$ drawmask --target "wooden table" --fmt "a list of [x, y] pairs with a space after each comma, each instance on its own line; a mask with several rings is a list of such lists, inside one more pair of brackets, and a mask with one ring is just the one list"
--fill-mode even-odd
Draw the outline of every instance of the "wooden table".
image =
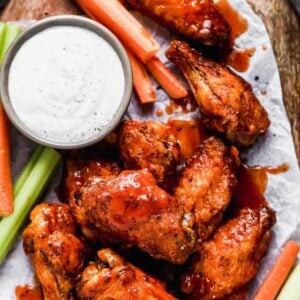
[[[272, 41], [280, 71], [283, 89], [285, 105], [291, 124], [299, 163], [300, 165], [300, 31], [299, 20], [296, 15], [288, 0], [247, 0], [254, 10], [261, 16], [265, 23], [269, 32]], [[40, 19], [47, 16], [63, 14], [77, 14], [81, 12], [76, 5], [70, 0], [11, 0], [9, 4], [1, 14], [0, 17], [2, 21], [7, 21], [25, 19]]]

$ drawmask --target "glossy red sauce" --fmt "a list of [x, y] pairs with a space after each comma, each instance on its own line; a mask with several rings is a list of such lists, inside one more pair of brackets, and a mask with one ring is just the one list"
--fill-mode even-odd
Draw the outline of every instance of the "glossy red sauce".
[[[157, 214], [161, 211], [168, 208], [173, 203], [175, 203], [172, 197], [161, 189], [157, 187], [156, 182], [152, 175], [148, 172], [138, 171], [123, 171], [118, 177], [110, 182], [106, 187], [108, 191], [107, 196], [110, 200], [108, 211], [110, 216], [108, 218], [114, 227], [115, 226], [121, 230], [126, 230], [134, 224], [148, 220], [152, 215]], [[102, 197], [104, 203], [106, 200], [105, 197]]]
[[187, 120], [170, 119], [167, 124], [172, 127], [172, 130], [180, 146], [181, 152], [181, 161], [185, 161], [191, 157], [201, 142], [207, 137], [207, 133], [206, 133], [202, 124], [201, 119], [196, 118], [186, 121]]
[[260, 205], [264, 205], [269, 206], [264, 196], [268, 183], [268, 174], [276, 175], [288, 171], [289, 167], [286, 163], [278, 167], [250, 167], [243, 165], [240, 170], [238, 176], [238, 184], [235, 191], [233, 198], [235, 208], [249, 207], [254, 208], [259, 208]]
[[161, 109], [160, 109], [156, 111], [156, 116], [158, 117], [162, 117], [164, 113]]
[[170, 100], [170, 104], [165, 108], [165, 112], [169, 115], [173, 114], [174, 111], [173, 102], [174, 101]]
[[226, 63], [232, 67], [236, 70], [240, 72], [244, 72], [247, 71], [250, 65], [250, 60], [251, 58], [254, 54], [256, 50], [253, 48], [247, 49], [243, 49], [235, 48], [230, 51], [226, 59]]
[[215, 3], [217, 8], [231, 27], [231, 32], [230, 36], [229, 45], [230, 50], [227, 55], [224, 59], [225, 62], [236, 70], [240, 72], [245, 72], [249, 68], [250, 64], [250, 58], [254, 55], [255, 51], [253, 48], [249, 49], [240, 49], [234, 46], [235, 40], [248, 30], [248, 24], [247, 20], [234, 9], [233, 9], [228, 0], [219, 0]]
[[193, 295], [192, 299], [210, 299], [206, 297], [208, 295], [211, 288], [211, 283], [207, 278], [203, 278], [200, 274], [193, 273], [195, 274], [192, 274], [186, 275], [182, 277], [181, 286], [182, 291], [188, 294], [192, 294]]
[[22, 286], [17, 286], [15, 290], [16, 298], [19, 300], [43, 300], [44, 298], [42, 290], [40, 286], [33, 287], [27, 286], [29, 285], [26, 285]]
[[230, 41], [230, 46], [233, 46], [236, 39], [248, 30], [248, 23], [246, 19], [242, 16], [234, 9], [232, 7], [228, 1], [229, 0], [218, 0], [215, 5], [219, 11], [224, 17], [226, 21], [227, 21], [231, 28]]
[[170, 99], [170, 101], [169, 105], [165, 108], [165, 112], [169, 115], [173, 114], [174, 113], [179, 112], [183, 114], [187, 114], [191, 112], [195, 112], [199, 106], [191, 95], [189, 95], [189, 96], [183, 99], [179, 100], [174, 100]]
[[[200, 274], [195, 273], [193, 274], [189, 274], [182, 277], [181, 285], [182, 291], [188, 294], [192, 294], [192, 297], [188, 299], [193, 299], [209, 300], [214, 299], [214, 295], [210, 292], [213, 288], [214, 283], [209, 281], [207, 278], [203, 278]], [[231, 294], [217, 299], [222, 300], [229, 300], [227, 299], [236, 300], [245, 300], [246, 298], [248, 288], [246, 284], [238, 290]]]

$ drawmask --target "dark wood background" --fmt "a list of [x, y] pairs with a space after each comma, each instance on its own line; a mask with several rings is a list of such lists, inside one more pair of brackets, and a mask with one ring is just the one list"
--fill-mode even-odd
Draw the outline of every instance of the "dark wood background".
[[[299, 164], [300, 164], [300, 31], [299, 20], [293, 8], [288, 0], [247, 0], [254, 10], [264, 20], [272, 41], [276, 56], [280, 72], [286, 109], [291, 123]], [[81, 12], [72, 0], [11, 0], [7, 7], [0, 14], [1, 21], [8, 21], [24, 19], [40, 19], [47, 16], [63, 14], [77, 14]]]

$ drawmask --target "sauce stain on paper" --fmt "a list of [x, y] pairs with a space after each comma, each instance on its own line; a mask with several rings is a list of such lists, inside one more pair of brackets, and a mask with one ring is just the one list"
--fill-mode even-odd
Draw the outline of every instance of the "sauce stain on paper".
[[44, 298], [42, 290], [40, 286], [33, 287], [26, 285], [22, 286], [17, 286], [15, 290], [15, 295], [16, 293], [17, 300], [43, 300]]
[[243, 72], [247, 71], [250, 65], [250, 61], [255, 52], [255, 48], [245, 49], [241, 49], [235, 46], [235, 42], [237, 38], [238, 38], [244, 33], [248, 30], [249, 25], [247, 20], [234, 9], [227, 0], [218, 0], [215, 4], [220, 13], [224, 16], [225, 20], [227, 21], [231, 28], [231, 32], [229, 42], [229, 50], [224, 60], [225, 62], [239, 72]]
[[269, 206], [264, 194], [266, 191], [268, 183], [268, 174], [275, 175], [287, 172], [289, 169], [289, 164], [283, 164], [277, 167], [260, 167], [262, 166], [249, 167], [243, 164], [240, 170], [238, 176], [238, 183], [233, 196], [233, 201], [235, 206], [239, 208], [248, 207], [254, 208], [259, 208], [260, 204], [261, 205]]

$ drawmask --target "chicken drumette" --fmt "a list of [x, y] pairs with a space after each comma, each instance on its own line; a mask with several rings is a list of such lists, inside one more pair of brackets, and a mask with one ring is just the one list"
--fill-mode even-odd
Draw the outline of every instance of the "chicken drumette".
[[69, 206], [65, 204], [44, 203], [39, 205], [34, 208], [30, 215], [31, 223], [25, 230], [23, 234], [23, 241], [26, 254], [30, 256], [32, 260], [37, 278], [42, 287], [44, 296], [46, 300], [63, 300], [74, 299], [72, 295], [72, 291], [83, 270], [85, 259], [89, 255], [85, 245], [75, 234], [76, 228]]
[[204, 58], [201, 54], [189, 47], [187, 43], [179, 41], [173, 41], [166, 54], [168, 58], [178, 66], [188, 81], [201, 110], [203, 123], [207, 129], [221, 133], [230, 141], [238, 145], [245, 146], [249, 146], [254, 143], [258, 136], [265, 133], [270, 124], [267, 113], [254, 94], [249, 83], [233, 72], [225, 66]]
[[117, 163], [111, 160], [105, 159], [92, 160], [72, 159], [68, 159], [66, 165], [66, 174], [65, 181], [63, 185], [64, 195], [68, 200], [73, 214], [77, 224], [79, 225], [84, 235], [90, 240], [94, 242], [102, 238], [97, 235], [99, 233], [93, 229], [94, 227], [85, 211], [80, 204], [77, 203], [77, 199], [81, 188], [84, 184], [88, 178], [95, 176], [102, 178], [104, 180], [116, 177], [121, 171]]
[[219, 12], [214, 5], [213, 0], [125, 0], [130, 4], [137, 9], [161, 23], [182, 36], [183, 37], [189, 40], [198, 42], [207, 46], [223, 46], [229, 38], [230, 32], [230, 27], [223, 17]]
[[231, 199], [237, 181], [235, 176], [237, 168], [239, 167], [239, 154], [237, 149], [233, 147], [229, 148], [220, 140], [212, 136], [204, 141], [190, 160], [188, 165], [183, 171], [179, 180], [179, 184], [175, 190], [175, 196], [180, 206], [184, 208], [185, 215], [190, 217], [190, 226], [195, 227], [198, 243], [206, 240], [222, 221], [223, 214]]
[[98, 300], [129, 300], [133, 299], [140, 300], [170, 300], [175, 298], [169, 294], [167, 292], [162, 284], [155, 279], [146, 274], [136, 267], [127, 262], [115, 252], [109, 249], [103, 249], [97, 252], [99, 260], [91, 263], [87, 266], [82, 275], [82, 279], [77, 286], [77, 295], [79, 299]]
[[76, 204], [89, 220], [89, 223], [93, 225], [94, 231], [104, 245], [109, 245], [119, 243], [129, 246], [137, 246], [151, 255], [156, 258], [165, 259], [173, 263], [180, 264], [184, 262], [193, 250], [195, 238], [193, 230], [185, 223], [183, 209], [177, 204], [176, 199], [171, 196], [157, 186], [155, 179], [149, 171], [145, 170], [138, 171], [123, 171], [117, 177], [106, 180], [100, 177], [93, 177], [87, 180], [80, 192], [75, 195], [75, 200]]
[[270, 241], [271, 233], [270, 228], [275, 224], [275, 215], [273, 211], [266, 207], [262, 206], [258, 209], [243, 208], [236, 217], [231, 219], [219, 228], [210, 240], [202, 244], [199, 254], [193, 258], [188, 274], [182, 277], [182, 288], [184, 292], [190, 295], [189, 299], [230, 299], [231, 294], [239, 294], [244, 286], [255, 276], [258, 271], [260, 260], [266, 252]]
[[178, 162], [180, 154], [179, 146], [173, 133], [171, 127], [165, 124], [153, 121], [143, 122], [133, 120], [123, 121], [120, 127], [119, 134], [119, 148], [121, 157], [124, 163], [125, 169], [137, 170], [142, 169], [146, 169], [150, 171], [156, 179], [159, 184], [162, 184], [166, 179], [166, 177], [174, 175], [177, 161]]

